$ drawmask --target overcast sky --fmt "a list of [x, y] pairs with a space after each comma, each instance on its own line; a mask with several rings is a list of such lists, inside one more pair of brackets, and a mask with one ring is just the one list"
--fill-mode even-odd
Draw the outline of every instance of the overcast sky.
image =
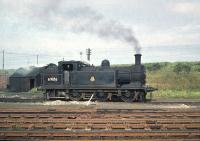
[[[134, 63], [134, 53], [138, 52], [142, 53], [142, 62], [154, 62], [195, 61], [200, 61], [200, 0], [0, 0], [0, 51], [5, 50], [5, 68], [14, 68], [22, 66], [36, 65], [36, 55], [39, 54], [39, 64], [43, 65], [51, 62], [55, 63], [63, 58], [66, 60], [86, 60], [85, 53], [86, 48], [92, 48], [91, 64], [99, 65], [102, 59], [109, 59], [112, 64], [121, 64]], [[80, 52], [84, 52], [81, 59]], [[2, 65], [2, 56], [0, 62]]]

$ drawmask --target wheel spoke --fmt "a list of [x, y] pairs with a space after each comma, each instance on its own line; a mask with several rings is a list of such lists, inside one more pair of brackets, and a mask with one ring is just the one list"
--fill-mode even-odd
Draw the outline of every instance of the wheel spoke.
[[96, 91], [96, 98], [97, 100], [102, 102], [107, 100], [108, 96], [108, 94], [103, 92], [102, 90], [98, 90], [100, 91]]
[[116, 102], [121, 102], [120, 96], [119, 98], [117, 95], [112, 95], [111, 100], [111, 101]]
[[124, 102], [133, 102], [134, 100], [134, 94], [129, 91], [124, 92], [126, 93], [122, 93], [121, 98]]
[[82, 96], [80, 92], [74, 90], [74, 92], [73, 90], [70, 94], [69, 92], [69, 96], [70, 100], [77, 101], [81, 100], [82, 98]]
[[146, 100], [146, 96], [144, 92], [140, 92], [140, 94], [138, 96], [138, 101], [141, 102], [145, 102]]

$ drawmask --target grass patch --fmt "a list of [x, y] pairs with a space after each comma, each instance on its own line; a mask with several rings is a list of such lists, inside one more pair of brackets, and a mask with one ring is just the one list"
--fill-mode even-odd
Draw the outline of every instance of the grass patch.
[[32, 88], [31, 90], [26, 93], [31, 94], [40, 94], [45, 92], [40, 89], [36, 88]]
[[190, 65], [191, 65], [193, 69], [188, 73], [180, 73], [178, 74], [173, 71], [173, 69], [176, 63], [170, 63], [163, 65], [159, 65], [162, 66], [160, 69], [153, 71], [148, 71], [147, 69], [147, 84], [156, 88], [158, 88], [158, 91], [153, 92], [153, 97], [156, 98], [177, 98], [196, 99], [196, 98], [200, 99], [200, 73], [199, 71], [194, 69], [194, 66], [197, 67], [191, 63]]
[[173, 72], [169, 71], [166, 70], [165, 72], [164, 70], [162, 71], [148, 72], [147, 75], [147, 83], [151, 85], [152, 86], [157, 87], [159, 89], [165, 89], [182, 90], [186, 90], [190, 91], [197, 90], [195, 91], [200, 90], [200, 72], [192, 72], [188, 74], [177, 74]]
[[166, 89], [160, 89], [157, 91], [153, 92], [153, 99], [169, 98], [178, 98], [193, 99], [200, 99], [200, 91], [194, 91], [182, 90]]

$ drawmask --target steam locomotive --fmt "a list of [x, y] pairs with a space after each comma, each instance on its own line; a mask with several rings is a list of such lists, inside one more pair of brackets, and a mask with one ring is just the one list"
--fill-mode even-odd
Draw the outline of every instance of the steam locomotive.
[[135, 54], [135, 64], [129, 67], [111, 67], [109, 60], [103, 60], [100, 67], [95, 67], [81, 61], [62, 61], [58, 62], [58, 66], [54, 64], [50, 64], [46, 67], [44, 73], [43, 71], [42, 87], [45, 91], [44, 96], [45, 100], [62, 98], [65, 99], [69, 99], [75, 101], [79, 101], [83, 99], [88, 99], [91, 97], [99, 101], [103, 101], [120, 99], [125, 102], [132, 102], [134, 101], [145, 102], [147, 93], [155, 90], [154, 88], [146, 86], [145, 83], [146, 78], [145, 71], [145, 67], [141, 63], [141, 54]]

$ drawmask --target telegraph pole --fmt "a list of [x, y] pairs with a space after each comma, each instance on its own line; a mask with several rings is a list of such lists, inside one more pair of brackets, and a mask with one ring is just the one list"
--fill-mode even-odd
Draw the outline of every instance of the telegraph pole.
[[86, 50], [87, 60], [90, 61], [91, 51], [91, 49], [89, 48], [87, 49]]
[[80, 58], [82, 62], [82, 58], [83, 52], [80, 52]]
[[5, 62], [4, 57], [4, 55], [5, 53], [3, 49], [3, 65], [2, 63], [3, 66], [2, 67], [4, 71], [4, 62], [5, 64], [4, 60]]
[[38, 66], [39, 56], [39, 55], [37, 55], [37, 64]]

